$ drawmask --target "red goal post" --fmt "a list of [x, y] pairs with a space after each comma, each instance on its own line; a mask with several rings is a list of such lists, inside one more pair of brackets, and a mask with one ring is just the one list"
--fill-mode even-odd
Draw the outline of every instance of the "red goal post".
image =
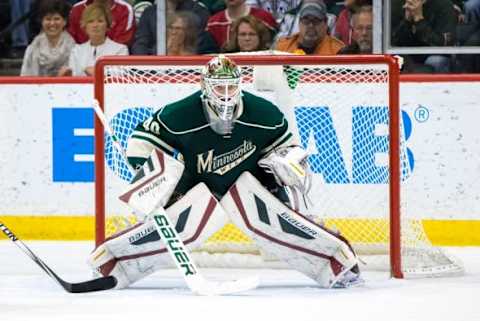
[[[387, 231], [374, 233], [387, 235], [378, 238], [387, 238], [386, 243], [391, 274], [395, 277], [402, 278], [405, 270], [402, 266], [402, 241], [400, 194], [401, 174], [401, 151], [399, 95], [399, 67], [395, 57], [380, 55], [358, 56], [332, 56], [328, 57], [281, 55], [233, 55], [232, 59], [242, 68], [243, 86], [257, 94], [272, 97], [277, 104], [288, 106], [284, 111], [296, 126], [301, 141], [319, 147], [319, 139], [310, 139], [311, 135], [333, 138], [333, 142], [321, 146], [339, 145], [341, 138], [336, 132], [329, 136], [320, 129], [313, 129], [315, 120], [321, 119], [323, 127], [335, 120], [335, 124], [345, 122], [345, 137], [356, 131], [365, 131], [363, 127], [351, 125], [351, 110], [347, 116], [337, 116], [332, 105], [341, 100], [358, 99], [358, 107], [350, 101], [337, 111], [339, 115], [345, 107], [354, 108], [357, 114], [369, 108], [376, 108], [378, 112], [371, 114], [377, 119], [372, 128], [378, 131], [379, 123], [386, 124], [388, 133], [378, 135], [388, 137], [388, 159], [382, 161], [388, 165], [381, 167], [387, 177], [373, 179], [372, 188], [376, 189], [383, 182], [386, 188], [380, 192], [385, 209]], [[160, 108], [167, 103], [183, 97], [198, 86], [199, 70], [212, 57], [206, 56], [175, 57], [171, 56], [115, 56], [98, 59], [95, 69], [95, 96], [116, 131], [115, 126], [124, 134], [120, 135], [124, 147], [133, 124], [126, 122], [139, 122], [147, 116], [143, 113], [145, 106], [154, 110]], [[108, 186], [113, 180], [112, 185], [127, 184], [128, 178], [116, 179], [123, 175], [121, 162], [113, 152], [100, 122], [95, 119], [95, 163], [96, 243], [101, 243], [105, 239], [108, 227], [105, 222], [109, 220], [109, 215], [127, 211], [125, 208], [109, 210], [107, 204], [117, 202], [118, 191]], [[345, 152], [350, 156], [331, 156], [338, 152], [332, 149], [332, 154], [310, 160], [319, 167], [317, 172], [318, 190], [331, 190], [334, 196], [343, 187], [347, 196], [356, 188], [347, 186], [354, 178], [343, 175], [328, 178], [322, 169], [328, 168], [328, 159], [354, 158], [358, 151]], [[358, 202], [355, 210], [340, 209], [339, 213], [348, 212], [346, 223], [354, 222], [354, 229], [339, 229], [343, 233], [368, 232], [369, 226], [378, 225], [378, 218], [355, 219], [355, 212], [360, 208], [366, 212], [368, 200], [364, 204], [353, 197], [351, 203]], [[335, 227], [342, 225], [345, 219], [333, 219]], [[356, 198], [366, 197], [370, 194], [367, 188]], [[369, 97], [376, 98], [384, 95], [379, 102], [368, 102]], [[357, 180], [361, 183], [365, 180], [361, 168]], [[333, 212], [332, 208], [339, 206], [327, 204], [324, 211]], [[322, 106], [322, 98], [332, 102]], [[317, 203], [328, 203], [328, 199], [323, 198]], [[222, 243], [225, 236], [220, 236], [221, 241], [212, 243]], [[368, 245], [375, 241], [368, 240], [364, 243]], [[385, 113], [387, 119], [379, 120]], [[368, 225], [356, 225], [367, 221]], [[242, 246], [249, 242], [241, 240]], [[227, 234], [233, 229], [228, 227]], [[360, 145], [365, 142], [360, 138]], [[376, 142], [377, 149], [381, 142]], [[145, 97], [151, 94], [153, 98]]]

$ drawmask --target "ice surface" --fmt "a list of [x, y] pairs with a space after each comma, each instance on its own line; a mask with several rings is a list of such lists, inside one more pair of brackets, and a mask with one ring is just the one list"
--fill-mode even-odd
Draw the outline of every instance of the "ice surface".
[[[465, 263], [466, 275], [461, 277], [434, 279], [400, 280], [389, 279], [384, 273], [365, 272], [366, 284], [359, 288], [336, 290], [319, 289], [315, 283], [297, 272], [288, 270], [230, 269], [202, 269], [203, 274], [209, 279], [224, 280], [246, 276], [259, 275], [261, 279], [260, 288], [241, 294], [218, 297], [201, 297], [191, 294], [177, 270], [166, 270], [158, 272], [126, 289], [83, 294], [70, 294], [65, 292], [10, 241], [0, 241], [0, 320], [19, 321], [76, 321], [113, 320], [117, 321], [132, 320], [219, 320], [228, 321], [243, 320], [335, 321], [339, 320], [358, 321], [366, 320], [373, 321], [480, 321], [480, 274], [480, 247], [448, 249]], [[92, 247], [92, 242], [50, 242], [28, 241], [27, 245], [64, 279], [70, 282], [80, 282], [92, 277], [85, 261]]]

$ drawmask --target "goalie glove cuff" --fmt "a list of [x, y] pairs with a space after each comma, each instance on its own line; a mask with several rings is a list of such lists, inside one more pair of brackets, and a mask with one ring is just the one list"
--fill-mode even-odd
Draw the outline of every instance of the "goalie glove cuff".
[[304, 195], [308, 194], [311, 186], [311, 178], [307, 160], [308, 154], [303, 148], [296, 146], [290, 146], [277, 149], [272, 152], [258, 162], [258, 165], [263, 168], [268, 173], [272, 173], [276, 181], [281, 186], [295, 187]]

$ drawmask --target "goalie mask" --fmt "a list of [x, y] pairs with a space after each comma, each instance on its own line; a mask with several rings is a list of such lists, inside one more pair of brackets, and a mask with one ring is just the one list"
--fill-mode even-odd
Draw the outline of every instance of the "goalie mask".
[[219, 55], [208, 62], [202, 71], [202, 96], [204, 111], [212, 129], [217, 133], [221, 135], [229, 135], [232, 131], [234, 121], [237, 115], [238, 107], [241, 101], [241, 94], [239, 86], [240, 82], [240, 69], [232, 60], [223, 55]]

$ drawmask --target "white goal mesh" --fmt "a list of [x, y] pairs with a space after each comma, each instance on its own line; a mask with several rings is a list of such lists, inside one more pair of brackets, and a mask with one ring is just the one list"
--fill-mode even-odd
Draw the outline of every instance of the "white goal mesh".
[[[368, 267], [394, 269], [394, 264], [402, 269], [392, 273], [396, 276], [453, 274], [462, 272], [461, 267], [439, 249], [433, 247], [425, 233], [418, 213], [403, 213], [400, 204], [400, 182], [407, 181], [411, 173], [411, 161], [404, 141], [408, 131], [407, 124], [402, 125], [402, 113], [398, 107], [398, 72], [395, 62], [389, 57], [377, 56], [353, 58], [349, 57], [320, 58], [293, 56], [234, 57], [243, 71], [242, 89], [275, 102], [285, 114], [295, 135], [310, 154], [309, 164], [314, 176], [310, 197], [314, 203], [311, 211], [318, 222], [338, 231], [351, 241]], [[177, 100], [199, 89], [200, 70], [208, 57], [184, 58], [160, 57], [150, 58], [104, 58], [97, 66], [96, 83], [96, 95], [122, 145], [126, 148], [126, 142], [134, 127], [164, 105]], [[97, 146], [97, 242], [132, 223], [134, 219], [129, 210], [117, 198], [131, 177], [122, 157], [114, 149], [110, 138], [106, 134], [103, 148]], [[198, 251], [207, 265], [234, 265], [247, 266], [262, 259], [252, 241], [230, 223], [220, 230]], [[97, 143], [104, 143], [99, 137], [104, 134], [100, 127], [96, 133]], [[227, 253], [227, 262], [218, 259], [219, 253]], [[236, 254], [248, 254], [238, 259], [231, 259]], [[99, 160], [105, 161], [105, 166], [99, 166]], [[398, 165], [396, 169], [388, 164]]]

